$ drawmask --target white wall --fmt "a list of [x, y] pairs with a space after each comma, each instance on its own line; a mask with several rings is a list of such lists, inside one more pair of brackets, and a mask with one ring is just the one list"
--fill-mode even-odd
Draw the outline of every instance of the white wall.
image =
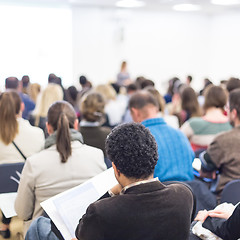
[[17, 76], [20, 80], [22, 76], [26, 74], [30, 76], [32, 82], [38, 82], [42, 85], [46, 85], [48, 74], [52, 72], [57, 73], [63, 80], [67, 84], [71, 84], [72, 80], [72, 31], [71, 26], [72, 22], [71, 10], [68, 8], [51, 8], [43, 7], [39, 8], [35, 7], [17, 6], [0, 6], [0, 70], [0, 77], [1, 81], [0, 86], [3, 89], [5, 78], [11, 76]]
[[132, 10], [119, 10], [99, 8], [61, 7], [38, 7], [0, 6], [0, 30], [1, 34], [0, 43], [0, 87], [3, 88], [5, 78], [9, 76], [16, 76], [20, 78], [25, 74], [30, 75], [32, 81], [46, 86], [48, 73], [54, 72], [61, 77], [65, 86], [73, 84], [78, 85], [78, 79], [81, 74], [85, 75], [95, 84], [114, 81], [119, 70], [121, 61], [127, 60], [132, 78], [142, 75], [155, 81], [158, 88], [164, 93], [168, 79], [174, 76], [179, 76], [184, 82], [186, 75], [191, 74], [194, 78], [193, 86], [199, 90], [202, 86], [202, 79], [208, 77], [216, 83], [231, 76], [240, 77], [240, 69], [238, 65], [240, 34], [238, 27], [240, 23], [240, 16], [236, 13], [228, 13], [211, 16], [199, 13], [185, 13]]
[[121, 60], [127, 60], [129, 64], [129, 71], [132, 77], [143, 75], [154, 80], [160, 90], [164, 91], [168, 79], [174, 76], [179, 76], [184, 82], [187, 75], [191, 74], [194, 78], [193, 86], [198, 89], [202, 88], [203, 78], [208, 77], [215, 83], [234, 75], [239, 77], [240, 76], [237, 58], [240, 50], [238, 43], [240, 40], [240, 32], [237, 30], [240, 23], [240, 16], [230, 12], [224, 15], [211, 16], [199, 13], [182, 13], [170, 12], [166, 13], [143, 11], [124, 11], [108, 9], [73, 8], [73, 71], [75, 82], [80, 74], [86, 74], [94, 83], [105, 82], [109, 80], [114, 80], [119, 69]]

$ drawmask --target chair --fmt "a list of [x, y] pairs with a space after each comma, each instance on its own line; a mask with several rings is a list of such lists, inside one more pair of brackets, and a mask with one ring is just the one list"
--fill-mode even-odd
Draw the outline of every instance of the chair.
[[20, 175], [22, 171], [24, 164], [24, 162], [19, 162], [21, 163], [2, 164], [0, 164], [0, 193], [4, 193], [17, 192], [19, 180], [20, 180]]
[[226, 202], [229, 203], [233, 203], [231, 204], [236, 205], [239, 201], [240, 203], [240, 179], [236, 180], [233, 180], [227, 183], [224, 188], [222, 192], [221, 198], [220, 201], [222, 203]]

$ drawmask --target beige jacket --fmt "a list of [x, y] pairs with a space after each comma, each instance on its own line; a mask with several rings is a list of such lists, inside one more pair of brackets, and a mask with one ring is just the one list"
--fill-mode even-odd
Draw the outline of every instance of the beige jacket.
[[66, 163], [61, 163], [60, 156], [56, 149], [56, 144], [28, 158], [24, 167], [21, 177], [16, 200], [15, 203], [15, 209], [18, 217], [26, 221], [35, 219], [37, 217], [43, 214], [43, 210], [40, 205], [41, 202], [55, 195], [80, 184], [100, 173], [106, 169], [106, 166], [104, 162], [103, 152], [99, 149], [83, 144], [78, 141], [72, 141], [72, 156], [68, 159]]
[[[18, 118], [19, 133], [15, 137], [14, 141], [18, 147], [26, 157], [28, 157], [42, 150], [44, 145], [45, 140], [43, 131], [40, 128], [31, 126], [29, 122], [28, 121], [21, 118]], [[10, 163], [23, 162], [24, 160], [23, 158], [16, 148], [12, 143], [5, 145], [0, 139], [0, 164]]]

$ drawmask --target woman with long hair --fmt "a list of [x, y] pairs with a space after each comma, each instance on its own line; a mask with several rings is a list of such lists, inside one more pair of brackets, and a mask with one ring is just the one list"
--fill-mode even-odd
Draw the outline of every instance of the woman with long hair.
[[210, 85], [204, 92], [205, 102], [204, 100], [203, 110], [204, 114], [203, 117], [192, 117], [182, 125], [181, 129], [186, 136], [188, 137], [194, 151], [198, 151], [206, 149], [213, 140], [216, 135], [220, 133], [231, 129], [232, 128], [228, 120], [228, 117], [224, 115], [224, 107], [227, 101], [227, 97], [226, 93], [224, 89], [218, 86]]
[[[45, 149], [27, 159], [26, 163], [23, 169], [21, 178], [15, 203], [15, 209], [19, 217], [25, 221], [30, 221], [43, 214], [44, 212], [40, 205], [41, 202], [55, 195], [80, 184], [100, 173], [106, 169], [106, 166], [104, 162], [103, 152], [99, 149], [83, 144], [82, 136], [78, 131], [78, 122], [76, 114], [72, 106], [68, 102], [62, 101], [56, 102], [49, 108], [47, 118], [47, 129], [50, 136], [45, 140]], [[26, 222], [24, 230], [27, 230], [28, 225]]]
[[50, 83], [40, 94], [37, 100], [35, 110], [30, 114], [29, 121], [33, 126], [37, 126], [44, 130], [46, 136], [47, 136], [46, 129], [46, 123], [47, 113], [49, 108], [54, 102], [58, 101], [63, 100], [63, 93], [62, 89], [59, 85], [52, 83]]
[[[8, 91], [0, 94], [0, 159], [0, 164], [23, 162], [28, 157], [35, 153], [40, 151], [43, 147], [44, 143], [44, 136], [43, 131], [39, 128], [31, 126], [27, 120], [25, 120], [21, 117], [24, 106], [18, 93], [14, 91]], [[9, 225], [11, 219], [7, 219], [3, 214], [1, 229], [0, 227], [0, 234], [5, 238], [10, 237]]]
[[80, 108], [81, 109], [82, 119], [80, 123], [80, 132], [82, 133], [85, 143], [91, 146], [93, 146], [99, 148], [103, 151], [105, 156], [105, 140], [107, 137], [107, 135], [111, 132], [111, 128], [107, 127], [103, 127], [102, 125], [105, 120], [105, 111], [104, 113], [105, 102], [104, 98], [101, 93], [94, 92], [90, 92], [90, 93], [83, 97]]

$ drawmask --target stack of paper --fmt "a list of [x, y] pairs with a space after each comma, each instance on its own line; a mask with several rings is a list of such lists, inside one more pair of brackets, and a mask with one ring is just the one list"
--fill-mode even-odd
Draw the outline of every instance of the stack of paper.
[[61, 233], [64, 239], [70, 239], [75, 238], [75, 230], [79, 221], [89, 205], [95, 201], [100, 197], [107, 191], [117, 184], [117, 182], [115, 178], [113, 169], [111, 168], [100, 174], [80, 185], [57, 195], [41, 203], [41, 205], [45, 211], [55, 224], [58, 229]]

